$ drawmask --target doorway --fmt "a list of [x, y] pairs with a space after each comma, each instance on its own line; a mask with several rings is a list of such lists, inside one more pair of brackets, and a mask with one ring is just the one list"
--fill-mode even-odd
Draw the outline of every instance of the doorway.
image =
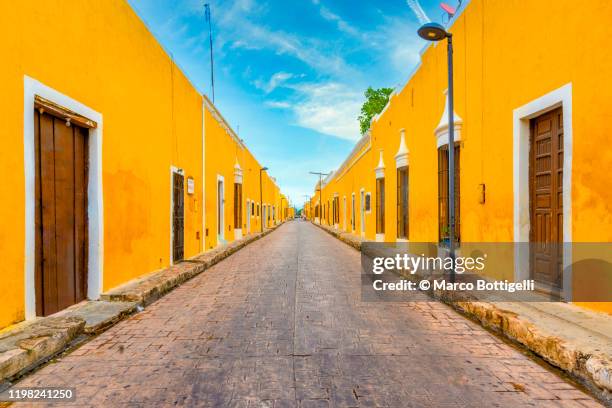
[[35, 275], [36, 315], [47, 316], [86, 299], [87, 295], [88, 265], [88, 219], [87, 215], [88, 199], [88, 130], [62, 118], [55, 116], [40, 108], [34, 112], [35, 168], [35, 248], [36, 254]]
[[562, 287], [563, 253], [562, 247], [563, 237], [563, 118], [562, 108], [557, 108], [531, 120], [530, 154], [529, 165], [530, 240], [532, 244], [530, 254], [530, 275], [543, 289], [558, 293]]
[[184, 259], [184, 175], [182, 171], [174, 168], [172, 171], [172, 263], [178, 262]]

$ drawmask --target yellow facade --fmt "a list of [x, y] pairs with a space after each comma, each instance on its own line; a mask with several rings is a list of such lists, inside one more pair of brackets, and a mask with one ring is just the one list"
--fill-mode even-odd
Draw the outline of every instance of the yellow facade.
[[[563, 170], [570, 175], [564, 185], [564, 203], [571, 203], [565, 210], [563, 241], [568, 242], [612, 242], [612, 188], [610, 178], [604, 169], [612, 169], [612, 153], [605, 147], [609, 138], [607, 128], [612, 115], [612, 106], [607, 96], [612, 89], [608, 76], [612, 69], [612, 55], [605, 51], [610, 32], [606, 25], [592, 23], [612, 14], [612, 4], [598, 0], [577, 12], [575, 1], [499, 2], [472, 0], [456, 18], [450, 28], [454, 43], [455, 114], [459, 116], [460, 158], [460, 233], [462, 242], [508, 242], [528, 240], [523, 217], [525, 197], [521, 190], [526, 171], [522, 164], [525, 154], [519, 147], [522, 139], [521, 126], [540, 111], [562, 106], [564, 116], [566, 145]], [[375, 187], [375, 171], [382, 151], [386, 189], [384, 242], [397, 241], [397, 200], [396, 155], [400, 147], [400, 130], [405, 129], [409, 168], [409, 240], [416, 242], [438, 242], [438, 145], [435, 132], [444, 117], [447, 76], [446, 41], [426, 47], [422, 55], [420, 64], [404, 86], [396, 90], [384, 111], [373, 120], [370, 130], [340, 168], [323, 183], [322, 200], [325, 207], [337, 193], [341, 198], [339, 228], [344, 229], [343, 217], [351, 218], [351, 208], [344, 209], [342, 198], [360, 194], [361, 189], [372, 192], [372, 212], [365, 215], [365, 238], [376, 240]], [[357, 205], [355, 233], [360, 234], [361, 214]], [[587, 306], [612, 311], [610, 304], [598, 303]], [[320, 199], [316, 188], [310, 203], [313, 209]], [[585, 257], [574, 248], [573, 263]], [[485, 185], [485, 201], [481, 204], [481, 188]]]
[[[42, 4], [34, 2], [16, 2], [0, 16], [1, 49], [5, 63], [0, 65], [3, 95], [0, 105], [4, 115], [0, 136], [4, 143], [0, 153], [0, 175], [4, 192], [0, 212], [0, 239], [2, 302], [0, 309], [0, 328], [35, 316], [33, 285], [33, 180], [32, 125], [34, 110], [31, 100], [41, 92], [57, 104], [95, 116], [99, 127], [90, 135], [90, 167], [99, 169], [90, 172], [89, 188], [90, 248], [88, 273], [99, 278], [99, 287], [90, 284], [88, 290], [97, 295], [133, 279], [171, 264], [171, 234], [172, 170], [180, 171], [188, 179], [193, 179], [194, 192], [184, 195], [184, 257], [188, 258], [217, 245], [215, 186], [217, 173], [226, 179], [225, 214], [226, 242], [234, 239], [233, 197], [234, 167], [237, 158], [244, 172], [243, 210], [246, 214], [246, 198], [259, 201], [258, 163], [222, 120], [211, 114], [215, 109], [195, 88], [168, 55], [125, 1], [84, 2], [67, 0]], [[278, 186], [264, 173], [264, 202], [279, 209], [280, 195]], [[252, 217], [251, 231], [258, 230], [259, 220]]]

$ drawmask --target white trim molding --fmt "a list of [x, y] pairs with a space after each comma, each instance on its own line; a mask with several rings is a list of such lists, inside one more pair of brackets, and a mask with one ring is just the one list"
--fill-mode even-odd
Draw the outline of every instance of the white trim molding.
[[[569, 83], [513, 110], [513, 184], [514, 206], [513, 226], [515, 243], [528, 243], [530, 238], [529, 177], [530, 120], [558, 107], [562, 107], [564, 136], [563, 157], [563, 178], [562, 182], [563, 196], [563, 242], [568, 243], [572, 242], [572, 153], [573, 139], [572, 116], [572, 84]], [[528, 279], [529, 263], [528, 245], [515, 245], [515, 279]], [[563, 267], [564, 273], [563, 282], [564, 300], [571, 301], [571, 253], [570, 246], [564, 245], [563, 258]]]
[[242, 184], [243, 176], [243, 172], [240, 165], [238, 161], [238, 159], [236, 156], [236, 161], [234, 167], [234, 183], [238, 184]]
[[375, 170], [376, 179], [384, 178], [385, 174], [385, 168], [383, 154], [383, 149], [380, 149], [379, 162]]
[[25, 315], [26, 320], [36, 318], [35, 269], [36, 258], [35, 253], [35, 168], [34, 101], [36, 95], [40, 96], [96, 122], [98, 127], [88, 130], [89, 154], [88, 195], [88, 267], [87, 298], [93, 300], [98, 299], [103, 289], [104, 235], [102, 164], [102, 154], [103, 118], [102, 114], [62, 93], [24, 74], [24, 163], [25, 185], [25, 255], [24, 259]]
[[395, 156], [396, 168], [400, 168], [408, 166], [409, 160], [409, 151], [406, 145], [405, 136], [405, 129], [401, 128], [400, 131], [400, 141], [398, 150]]
[[[437, 148], [440, 148], [441, 146], [448, 145], [449, 141], [449, 128], [448, 115], [449, 107], [448, 90], [444, 90], [445, 100], [445, 108], [439, 123], [434, 132], [437, 140]], [[453, 123], [454, 121], [454, 142], [461, 141], [461, 131], [463, 123], [462, 119], [456, 112], [452, 112], [454, 113]]]

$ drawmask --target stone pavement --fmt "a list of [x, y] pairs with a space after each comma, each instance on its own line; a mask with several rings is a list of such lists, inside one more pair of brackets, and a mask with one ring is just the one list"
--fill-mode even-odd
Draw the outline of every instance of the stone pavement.
[[600, 406], [597, 402], [573, 385], [443, 304], [435, 302], [397, 303], [360, 302], [360, 254], [309, 223], [296, 221], [282, 226], [276, 231], [227, 258], [130, 318], [118, 324], [70, 354], [21, 381], [17, 386], [75, 386], [77, 397], [72, 406], [135, 406], [328, 407], [386, 406], [393, 407], [453, 407], [530, 406], [573, 407]]

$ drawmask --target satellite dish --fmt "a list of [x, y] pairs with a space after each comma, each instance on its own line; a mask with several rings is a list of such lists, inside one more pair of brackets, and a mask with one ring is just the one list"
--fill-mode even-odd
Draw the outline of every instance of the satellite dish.
[[445, 3], [440, 3], [440, 7], [447, 13], [448, 13], [449, 17], [453, 17], [455, 15], [456, 11], [457, 10], [453, 7]]

